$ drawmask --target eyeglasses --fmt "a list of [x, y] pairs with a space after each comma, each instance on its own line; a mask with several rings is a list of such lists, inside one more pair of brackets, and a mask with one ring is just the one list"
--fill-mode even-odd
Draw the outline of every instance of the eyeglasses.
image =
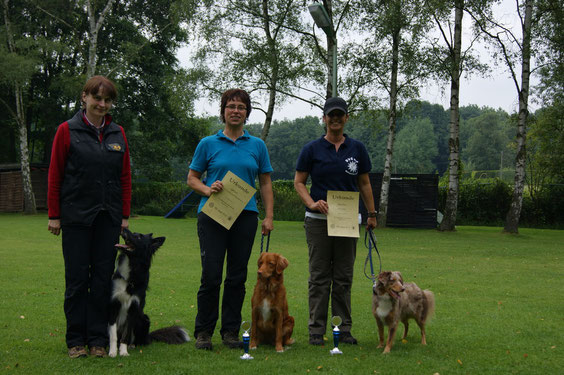
[[240, 112], [246, 111], [248, 109], [244, 106], [240, 105], [239, 106], [235, 105], [227, 105], [226, 108], [232, 111], [238, 110]]

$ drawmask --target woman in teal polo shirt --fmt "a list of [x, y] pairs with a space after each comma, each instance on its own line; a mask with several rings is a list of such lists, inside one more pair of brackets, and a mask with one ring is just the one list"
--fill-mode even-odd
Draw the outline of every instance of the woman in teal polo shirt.
[[[200, 244], [202, 268], [201, 283], [197, 296], [198, 310], [195, 323], [196, 348], [211, 350], [213, 345], [211, 340], [219, 315], [219, 298], [225, 257], [227, 256], [227, 263], [222, 302], [221, 321], [221, 335], [224, 344], [232, 348], [238, 348], [243, 345], [239, 338], [239, 329], [241, 322], [241, 310], [245, 295], [245, 284], [247, 276], [247, 267], [258, 224], [258, 209], [254, 195], [229, 231], [200, 210], [209, 197], [223, 189], [222, 179], [229, 170], [254, 187], [258, 175], [260, 192], [266, 215], [262, 223], [262, 234], [267, 236], [273, 229], [273, 195], [270, 173], [273, 171], [265, 143], [259, 138], [250, 135], [243, 127], [251, 112], [251, 102], [248, 93], [239, 89], [232, 89], [223, 93], [221, 101], [221, 120], [225, 125], [224, 129], [213, 135], [203, 138], [198, 145], [189, 168], [188, 185], [202, 197], [198, 211], [198, 233]], [[206, 184], [201, 181], [201, 175], [207, 171]]]

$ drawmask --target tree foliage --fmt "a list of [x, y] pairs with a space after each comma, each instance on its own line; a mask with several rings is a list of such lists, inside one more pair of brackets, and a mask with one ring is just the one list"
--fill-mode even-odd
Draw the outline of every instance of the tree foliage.
[[[79, 95], [87, 76], [93, 72], [91, 64], [88, 10], [93, 20], [101, 20], [101, 12], [107, 9], [97, 35], [95, 72], [115, 80], [119, 92], [118, 101], [112, 112], [116, 121], [125, 127], [130, 144], [135, 176], [159, 180], [171, 179], [170, 161], [173, 156], [190, 154], [201, 135], [202, 125], [193, 120], [194, 80], [177, 66], [176, 50], [187, 41], [187, 33], [182, 24], [191, 18], [194, 7], [193, 0], [179, 0], [173, 1], [157, 0], [149, 2], [134, 0], [111, 2], [99, 0], [80, 1], [58, 0], [24, 0], [12, 3], [9, 11], [13, 18], [20, 44], [28, 46], [29, 54], [20, 54], [18, 62], [12, 55], [1, 53], [0, 67], [12, 67], [1, 72], [0, 83], [5, 89], [0, 95], [0, 100], [7, 102], [13, 92], [5, 79], [25, 73], [30, 76], [24, 88], [26, 123], [29, 130], [32, 160], [48, 162], [51, 144], [57, 125], [69, 118], [80, 106]], [[0, 122], [8, 123], [8, 119], [4, 117]]]

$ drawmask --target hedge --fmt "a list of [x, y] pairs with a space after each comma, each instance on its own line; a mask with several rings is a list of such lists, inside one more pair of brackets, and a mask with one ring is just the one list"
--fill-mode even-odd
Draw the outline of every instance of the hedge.
[[[460, 186], [457, 220], [457, 225], [480, 225], [503, 226], [512, 196], [512, 186], [496, 178], [487, 180], [464, 180]], [[133, 186], [132, 207], [133, 214], [163, 216], [171, 210], [190, 190], [185, 182], [134, 182]], [[520, 225], [525, 227], [564, 228], [564, 185], [547, 185], [533, 202], [528, 194], [524, 194]], [[304, 207], [293, 186], [293, 180], [278, 180], [273, 182], [273, 189], [275, 209], [275, 220], [296, 221], [302, 221], [304, 216]], [[444, 212], [446, 197], [446, 187], [441, 184], [439, 188], [439, 197], [438, 210]], [[260, 216], [265, 217], [259, 194], [257, 194]], [[195, 217], [195, 211], [187, 214]]]

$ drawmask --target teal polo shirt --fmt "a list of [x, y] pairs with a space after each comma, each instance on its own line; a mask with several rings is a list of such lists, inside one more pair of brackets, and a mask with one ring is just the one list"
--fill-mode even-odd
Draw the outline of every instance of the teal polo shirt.
[[[202, 173], [207, 172], [206, 185], [209, 186], [217, 180], [222, 180], [226, 173], [230, 171], [246, 182], [255, 188], [255, 180], [259, 174], [269, 173], [273, 171], [270, 161], [267, 148], [263, 140], [257, 137], [250, 135], [247, 130], [244, 130], [244, 134], [234, 141], [224, 135], [222, 129], [214, 135], [208, 136], [202, 139], [197, 146], [189, 168], [195, 171]], [[258, 213], [255, 195], [251, 199], [244, 209], [256, 212]], [[208, 197], [202, 196], [198, 210], [200, 212]]]

